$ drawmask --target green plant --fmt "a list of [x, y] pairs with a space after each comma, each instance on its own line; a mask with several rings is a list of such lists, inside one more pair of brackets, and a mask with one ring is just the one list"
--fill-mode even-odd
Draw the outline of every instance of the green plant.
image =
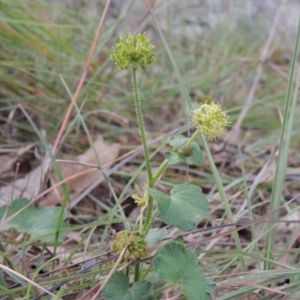
[[[268, 9], [264, 10], [264, 19], [257, 13], [254, 19], [246, 5], [234, 0], [222, 14], [222, 22], [203, 27], [198, 21], [193, 24], [193, 16], [213, 15], [216, 22], [220, 10], [207, 5], [213, 1], [204, 0], [198, 6], [182, 1], [153, 1], [144, 18], [130, 1], [123, 1], [105, 16], [104, 1], [96, 7], [94, 1], [61, 1], [59, 6], [43, 1], [20, 1], [2, 0], [0, 9], [1, 63], [0, 138], [1, 186], [15, 182], [12, 173], [2, 173], [6, 164], [5, 157], [25, 159], [26, 166], [34, 167], [38, 162], [32, 151], [19, 158], [20, 150], [34, 140], [41, 155], [51, 154], [50, 145], [56, 144], [58, 152], [52, 163], [63, 154], [78, 154], [93, 146], [93, 139], [100, 133], [105, 140], [111, 143], [121, 142], [122, 153], [127, 154], [112, 168], [106, 169], [108, 191], [101, 185], [91, 193], [92, 187], [85, 190], [75, 202], [68, 183], [63, 199], [72, 209], [68, 216], [71, 226], [64, 229], [65, 212], [62, 206], [52, 215], [53, 225], [45, 232], [43, 210], [26, 204], [10, 214], [9, 205], [5, 205], [0, 228], [8, 229], [1, 233], [0, 299], [25, 299], [98, 298], [90, 295], [105, 286], [116, 299], [132, 298], [187, 299], [180, 292], [188, 295], [188, 286], [199, 278], [205, 283], [205, 277], [212, 278], [217, 285], [213, 298], [220, 300], [252, 298], [258, 299], [299, 299], [299, 227], [295, 218], [299, 209], [299, 129], [297, 58], [299, 54], [299, 29], [292, 59], [295, 32], [285, 21], [285, 11], [290, 23], [296, 23], [285, 4], [277, 7], [281, 15], [269, 29]], [[127, 126], [134, 123], [135, 112], [126, 71], [116, 73], [109, 58], [112, 41], [117, 41], [121, 24], [135, 33], [145, 30], [155, 39], [160, 39], [155, 48], [155, 65], [143, 73], [138, 65], [137, 75], [142, 102], [145, 127], [151, 131], [147, 139], [155, 192], [164, 191], [166, 202], [155, 199], [149, 231], [145, 236], [139, 230], [144, 227], [149, 194], [144, 162], [138, 146], [138, 126]], [[173, 216], [174, 207], [165, 215], [158, 214], [164, 204], [176, 204], [176, 189], [169, 193], [175, 184], [184, 184], [186, 176], [189, 183], [202, 188], [210, 203], [212, 222], [201, 222], [196, 230], [181, 233], [173, 224], [160, 229], [161, 218], [179, 221], [177, 216]], [[191, 99], [207, 104], [210, 99], [217, 99], [227, 107], [233, 127], [221, 141], [209, 143], [198, 138], [189, 146], [187, 136], [176, 137], [187, 129], [187, 114], [193, 117]], [[199, 148], [206, 157], [202, 167], [195, 167], [204, 160], [194, 151], [188, 168], [184, 163], [195, 145]], [[106, 252], [114, 228], [121, 229], [111, 244], [119, 254], [113, 255]], [[166, 163], [162, 165], [161, 152], [168, 142], [175, 149], [166, 154]], [[280, 48], [286, 62], [274, 61], [272, 52]], [[191, 216], [187, 222], [176, 222], [177, 226], [194, 226]], [[134, 225], [136, 213], [139, 209], [144, 212]], [[95, 167], [103, 169], [100, 156]], [[128, 203], [131, 195], [139, 206]], [[185, 245], [179, 242], [178, 236], [184, 236]], [[70, 179], [63, 174], [60, 184]], [[30, 232], [29, 216], [34, 226]], [[25, 220], [17, 219], [24, 212]], [[110, 279], [116, 285], [105, 284]], [[69, 235], [61, 242], [64, 232]], [[173, 17], [178, 8], [182, 12]], [[142, 7], [147, 0], [137, 3]], [[136, 191], [130, 190], [137, 182]], [[179, 206], [186, 208], [183, 200]], [[154, 20], [149, 24], [150, 14]], [[35, 215], [41, 222], [35, 222]], [[235, 28], [236, 16], [239, 21]]]
[[[148, 180], [143, 193], [131, 195], [132, 197], [141, 208], [138, 231], [133, 230], [132, 232], [124, 231], [118, 233], [112, 243], [112, 249], [123, 256], [124, 262], [133, 259], [144, 259], [147, 255], [147, 240], [153, 239], [153, 235], [158, 237], [156, 243], [162, 242], [163, 236], [158, 231], [154, 232], [151, 228], [157, 213], [165, 224], [172, 225], [183, 231], [188, 231], [196, 229], [200, 220], [210, 219], [210, 213], [208, 207], [208, 201], [200, 187], [189, 183], [185, 183], [174, 186], [169, 195], [155, 189], [155, 184], [161, 177], [168, 166], [189, 160], [199, 167], [203, 162], [203, 157], [200, 148], [195, 139], [201, 134], [203, 138], [212, 139], [222, 136], [228, 123], [228, 117], [226, 111], [222, 110], [219, 104], [212, 103], [204, 103], [193, 109], [190, 114], [194, 125], [196, 129], [190, 138], [180, 135], [172, 137], [168, 140], [169, 145], [173, 147], [172, 151], [164, 153], [166, 158], [155, 173], [152, 173], [151, 164], [147, 143], [137, 79], [137, 70], [139, 65], [143, 70], [154, 61], [154, 48], [143, 34], [138, 34], [135, 39], [131, 34], [126, 38], [120, 38], [119, 43], [115, 46], [111, 58], [121, 70], [131, 67], [134, 99], [148, 176]], [[136, 262], [135, 269], [134, 283], [131, 287], [129, 279], [123, 272], [115, 272], [109, 280], [104, 289], [103, 294], [106, 299], [153, 299], [160, 293], [146, 280], [139, 280], [147, 278], [145, 274], [154, 269], [158, 273], [160, 278], [168, 283], [167, 288], [178, 284], [184, 295], [190, 299], [211, 299], [211, 295], [214, 290], [214, 284], [204, 276], [198, 264], [196, 256], [179, 241], [173, 241], [161, 248], [153, 261], [153, 267], [150, 267], [146, 273], [141, 267], [142, 262]], [[153, 204], [154, 199], [157, 203], [157, 211], [154, 211]], [[127, 276], [130, 271], [127, 267]], [[144, 220], [144, 210], [146, 211]]]
[[[32, 239], [36, 238], [37, 239], [44, 243], [55, 243], [55, 232], [57, 228], [57, 221], [60, 214], [60, 207], [53, 207], [39, 208], [34, 206], [34, 204], [30, 204], [29, 200], [25, 198], [19, 198], [14, 200], [11, 204], [0, 207], [0, 220], [5, 221], [10, 220], [0, 227], [0, 232], [5, 230], [14, 229], [20, 232], [26, 233], [30, 235]], [[67, 233], [65, 232], [60, 232], [58, 240], [61, 242]], [[61, 229], [67, 228], [69, 226], [67, 222], [63, 222], [61, 225]], [[64, 210], [63, 219], [66, 219], [68, 211]], [[15, 217], [9, 220], [12, 215], [18, 213]]]

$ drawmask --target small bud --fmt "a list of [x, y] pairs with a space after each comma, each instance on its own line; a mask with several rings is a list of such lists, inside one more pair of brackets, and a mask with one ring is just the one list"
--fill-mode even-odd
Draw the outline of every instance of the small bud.
[[187, 144], [183, 146], [180, 150], [181, 151], [179, 151], [182, 156], [186, 157], [190, 157], [193, 153], [193, 149], [191, 145], [187, 145]]
[[229, 116], [227, 114], [226, 110], [222, 110], [219, 104], [213, 103], [208, 103], [210, 104], [205, 103], [200, 106], [192, 111], [192, 119], [196, 124], [196, 128], [201, 131], [207, 139], [214, 139], [222, 136], [225, 132], [226, 127], [229, 123], [228, 120]]
[[139, 206], [145, 206], [147, 203], [147, 198], [143, 197], [141, 197], [137, 194], [133, 194], [132, 197], [133, 198], [135, 203]]
[[136, 37], [136, 41], [134, 41], [134, 37], [129, 34], [127, 38], [120, 38], [119, 43], [117, 43], [113, 49], [113, 53], [111, 56], [111, 58], [120, 69], [126, 69], [131, 62], [136, 69], [138, 64], [139, 64], [144, 71], [146, 69], [146, 65], [150, 64], [154, 61], [155, 53], [153, 50], [154, 46], [150, 44], [150, 41], [143, 35], [139, 33]]
[[139, 194], [136, 193], [132, 195], [132, 199], [133, 198], [135, 203], [139, 206], [146, 206], [148, 202], [148, 192], [146, 191], [145, 190], [143, 195], [141, 195], [140, 189], [139, 191], [139, 186], [135, 184], [135, 189], [137, 190]]
[[129, 231], [122, 231], [118, 233], [117, 233], [114, 240], [111, 245], [111, 248], [116, 251], [117, 254], [120, 254], [126, 246], [127, 244], [127, 249], [124, 255], [124, 261], [128, 261], [131, 259], [137, 259], [142, 258], [147, 256], [147, 244], [143, 237], [139, 232], [135, 232], [133, 233]]

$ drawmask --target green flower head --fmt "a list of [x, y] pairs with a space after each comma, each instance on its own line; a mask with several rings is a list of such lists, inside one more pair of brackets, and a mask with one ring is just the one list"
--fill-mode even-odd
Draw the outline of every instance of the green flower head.
[[116, 251], [117, 254], [120, 254], [126, 246], [127, 244], [127, 249], [124, 255], [123, 259], [124, 261], [128, 261], [131, 259], [137, 259], [142, 258], [147, 256], [147, 246], [146, 241], [145, 241], [143, 236], [138, 232], [134, 232], [133, 235], [131, 232], [127, 231], [122, 231], [118, 233], [117, 233], [111, 245], [111, 248]]
[[192, 156], [193, 152], [193, 147], [190, 145], [184, 145], [179, 151], [181, 155], [187, 158], [188, 157]]
[[212, 102], [210, 103], [206, 103], [201, 105], [197, 108], [192, 111], [192, 119], [196, 124], [197, 130], [201, 131], [207, 139], [214, 139], [220, 137], [225, 133], [226, 127], [229, 123], [228, 120], [229, 116], [227, 114], [226, 110], [222, 110], [219, 104]]
[[152, 63], [154, 60], [155, 54], [154, 50], [154, 46], [150, 44], [150, 42], [143, 34], [138, 34], [135, 39], [130, 33], [127, 38], [120, 38], [119, 43], [117, 43], [113, 49], [113, 53], [110, 57], [121, 70], [126, 69], [130, 63], [134, 65], [132, 67], [137, 68], [138, 63], [143, 70], [145, 70], [147, 65]]

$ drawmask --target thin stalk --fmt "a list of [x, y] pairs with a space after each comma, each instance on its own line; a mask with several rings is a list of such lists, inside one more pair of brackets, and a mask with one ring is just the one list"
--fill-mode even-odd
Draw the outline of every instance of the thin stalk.
[[[270, 206], [270, 211], [274, 211], [270, 218], [270, 221], [278, 220], [279, 216], [279, 212], [277, 210], [280, 205], [282, 198], [282, 193], [287, 165], [289, 149], [292, 133], [293, 122], [296, 110], [298, 88], [294, 89], [294, 85], [297, 67], [297, 59], [300, 47], [300, 20], [299, 18], [295, 45], [294, 50], [289, 79], [287, 92], [285, 100], [284, 113], [284, 120], [282, 125], [279, 150], [274, 179], [272, 186], [272, 190]], [[267, 235], [265, 246], [265, 257], [264, 270], [271, 270], [271, 264], [268, 260], [272, 258], [272, 253], [274, 248], [276, 233], [276, 227], [274, 227]], [[294, 96], [292, 95], [294, 90]]]
[[166, 159], [160, 166], [156, 173], [153, 175], [153, 179], [154, 183], [158, 180], [159, 180], [159, 179], [166, 169], [168, 165], [168, 160]]
[[139, 280], [140, 269], [140, 265], [138, 262], [135, 266], [134, 278], [134, 282], [140, 281]]
[[[132, 68], [133, 78], [133, 88], [134, 98], [136, 109], [137, 118], [139, 126], [140, 132], [143, 148], [145, 158], [145, 162], [148, 175], [148, 186], [151, 188], [155, 187], [154, 186], [154, 182], [152, 174], [150, 161], [148, 149], [147, 144], [145, 131], [141, 106], [141, 102], [139, 97], [138, 86], [136, 76], [136, 67], [134, 64]], [[141, 228], [143, 234], [146, 234], [149, 230], [151, 225], [152, 219], [153, 201], [153, 197], [149, 196], [148, 200], [146, 216], [145, 221], [143, 228]]]
[[[168, 160], [166, 159], [160, 166], [156, 173], [153, 176], [153, 182], [155, 183], [161, 176], [164, 172], [168, 166]], [[197, 129], [189, 139], [186, 145], [190, 146], [195, 139], [201, 132], [201, 130]]]
[[190, 146], [195, 139], [201, 132], [201, 130], [197, 129], [192, 135], [189, 139], [189, 140], [186, 145], [189, 146]]
[[[203, 134], [204, 133], [201, 133], [203, 141], [203, 145], [208, 157], [209, 162], [213, 175], [215, 182], [217, 186], [220, 197], [222, 202], [223, 202], [225, 211], [228, 218], [231, 223], [234, 223], [233, 216], [230, 205], [227, 199], [226, 193], [223, 186], [222, 181], [218, 172], [212, 156], [209, 149], [208, 145]], [[238, 233], [237, 232], [233, 232], [233, 236], [236, 246], [236, 247], [239, 252], [239, 253], [243, 253], [243, 251], [239, 237]], [[247, 269], [245, 261], [243, 256], [239, 254], [239, 257], [241, 265], [241, 268], [245, 273]]]
[[141, 103], [139, 95], [137, 82], [136, 75], [136, 67], [134, 66], [132, 67], [133, 75], [133, 88], [134, 98], [136, 109], [137, 119], [138, 121], [143, 148], [148, 176], [149, 187], [153, 187], [149, 185], [153, 184], [153, 180], [150, 161], [148, 149], [147, 144], [145, 131], [143, 119], [143, 116], [141, 108]]
[[150, 229], [151, 227], [152, 219], [153, 201], [153, 197], [149, 195], [148, 200], [146, 216], [144, 225], [142, 229], [142, 234], [146, 235]]

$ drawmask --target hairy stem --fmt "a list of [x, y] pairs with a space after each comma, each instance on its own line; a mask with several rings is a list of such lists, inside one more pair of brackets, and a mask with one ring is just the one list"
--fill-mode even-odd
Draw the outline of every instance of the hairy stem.
[[166, 159], [160, 166], [156, 173], [153, 175], [153, 179], [154, 183], [158, 180], [159, 180], [159, 179], [166, 169], [168, 165], [168, 160]]
[[[154, 185], [154, 182], [152, 174], [150, 161], [145, 131], [142, 111], [141, 106], [141, 102], [139, 97], [138, 86], [136, 76], [136, 67], [134, 64], [132, 68], [133, 78], [133, 88], [134, 98], [136, 109], [137, 118], [139, 126], [140, 132], [143, 148], [146, 166], [147, 170], [148, 178], [148, 185], [151, 189]], [[143, 228], [141, 229], [143, 234], [146, 234], [149, 230], [151, 225], [152, 219], [153, 201], [153, 197], [149, 196], [148, 200], [146, 216], [145, 222]]]
[[201, 132], [201, 130], [197, 129], [192, 135], [189, 139], [189, 140], [186, 145], [190, 146], [195, 139]]
[[139, 281], [140, 269], [140, 264], [139, 263], [135, 265], [134, 278], [134, 282], [135, 282]]

